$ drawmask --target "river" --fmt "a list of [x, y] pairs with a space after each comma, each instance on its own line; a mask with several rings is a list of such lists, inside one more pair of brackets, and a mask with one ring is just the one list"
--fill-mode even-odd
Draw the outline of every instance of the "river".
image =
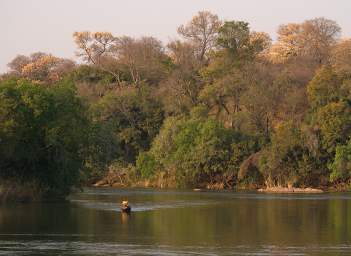
[[[100, 189], [87, 189], [70, 197], [68, 201], [63, 203], [36, 203], [0, 205], [0, 255], [73, 255], [77, 256], [116, 255], [282, 255], [351, 255], [351, 193], [301, 194], [263, 194], [251, 192], [199, 192], [180, 190], [125, 189], [98, 188]], [[132, 207], [132, 213], [128, 215], [120, 213], [119, 202], [128, 199]]]

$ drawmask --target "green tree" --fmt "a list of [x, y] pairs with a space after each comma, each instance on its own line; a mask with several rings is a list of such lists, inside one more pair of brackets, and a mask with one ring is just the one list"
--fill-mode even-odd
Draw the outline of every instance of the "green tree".
[[311, 106], [314, 110], [320, 107], [322, 107], [332, 102], [337, 102], [340, 98], [340, 88], [342, 83], [337, 75], [334, 71], [330, 66], [323, 66], [317, 73], [309, 84], [307, 88], [308, 98]]
[[260, 170], [264, 176], [266, 185], [269, 187], [276, 186], [311, 186], [318, 182], [318, 176], [320, 173], [315, 164], [316, 162], [305, 143], [304, 135], [298, 126], [298, 125], [290, 121], [282, 124], [278, 127], [272, 137], [272, 141], [270, 145], [264, 149], [260, 158]]
[[340, 181], [344, 181], [348, 180], [351, 176], [351, 140], [349, 140], [349, 142], [345, 145], [341, 145], [336, 147], [336, 152], [335, 156], [334, 161], [329, 167], [331, 169], [330, 180], [331, 182]]
[[239, 146], [240, 142], [245, 139], [242, 135], [230, 129], [225, 128], [222, 124], [215, 120], [202, 117], [195, 117], [193, 111], [193, 116], [189, 118], [171, 118], [166, 121], [159, 134], [154, 141], [150, 153], [159, 165], [161, 169], [176, 177], [179, 186], [194, 186], [219, 182], [227, 182], [229, 177], [235, 181], [240, 162], [245, 154], [238, 152], [244, 145]]
[[45, 88], [24, 80], [11, 80], [0, 83], [0, 177], [5, 180], [9, 179], [19, 183], [36, 182], [41, 192], [38, 196], [63, 197], [67, 195], [73, 186], [79, 185], [80, 175], [84, 158], [82, 151], [86, 142], [88, 122], [86, 118], [85, 109], [76, 94], [75, 89], [70, 81], [62, 81], [51, 88]]
[[142, 88], [137, 88], [127, 87], [119, 91], [113, 91], [106, 95], [92, 107], [93, 118], [96, 122], [112, 130], [115, 135], [123, 155], [116, 156], [116, 158], [130, 163], [134, 163], [139, 153], [143, 151], [148, 150], [152, 140], [157, 134], [163, 122], [163, 111], [160, 102], [154, 98], [147, 86], [143, 86]]
[[332, 153], [335, 152], [336, 147], [341, 144], [345, 144], [347, 140], [351, 134], [351, 107], [349, 103], [344, 101], [340, 101], [335, 103], [333, 102], [319, 109], [316, 115], [316, 119], [315, 121], [319, 128], [322, 138], [322, 145], [325, 150]]
[[136, 161], [136, 167], [140, 172], [142, 178], [148, 178], [154, 175], [156, 167], [157, 167], [157, 163], [152, 155], [146, 152], [147, 153], [144, 152], [140, 153]]

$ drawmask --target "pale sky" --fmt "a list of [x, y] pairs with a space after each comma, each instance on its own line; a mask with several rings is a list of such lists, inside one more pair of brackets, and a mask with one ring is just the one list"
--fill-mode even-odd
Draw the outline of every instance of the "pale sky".
[[166, 42], [177, 37], [176, 30], [178, 26], [187, 22], [199, 11], [208, 10], [218, 15], [221, 19], [230, 20], [243, 20], [249, 22], [252, 30], [259, 31], [265, 31], [275, 38], [277, 26], [291, 22], [298, 22], [322, 16], [336, 21], [341, 27], [343, 31], [343, 37], [351, 37], [351, 0], [138, 0], [25, 0], [0, 0], [0, 73], [7, 71], [7, 65], [16, 55], [21, 54], [27, 55], [33, 52], [40, 51], [54, 54], [55, 56], [75, 59], [75, 47], [72, 37], [73, 32], [85, 30], [96, 31], [108, 31], [117, 36], [123, 35], [136, 36], [148, 35], [156, 37]]

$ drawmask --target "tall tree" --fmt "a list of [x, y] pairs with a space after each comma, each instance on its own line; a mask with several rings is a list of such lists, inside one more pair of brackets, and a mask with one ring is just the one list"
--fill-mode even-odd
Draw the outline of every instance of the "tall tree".
[[44, 83], [50, 83], [55, 82], [62, 78], [66, 74], [73, 70], [75, 64], [72, 60], [61, 58], [48, 54], [40, 52], [36, 52], [31, 54], [30, 56], [19, 55], [12, 60], [8, 65], [10, 68], [10, 72], [14, 74], [37, 82]]
[[209, 51], [213, 48], [216, 41], [218, 31], [221, 25], [221, 21], [219, 19], [217, 15], [215, 15], [208, 11], [200, 11], [197, 15], [193, 17], [189, 23], [185, 25], [181, 25], [178, 29], [178, 33], [190, 42], [196, 46], [197, 52], [198, 57], [201, 61], [204, 60]]
[[119, 86], [121, 83], [121, 73], [117, 70], [111, 67], [110, 61], [112, 54], [111, 48], [112, 49], [116, 40], [116, 39], [111, 33], [107, 32], [97, 32], [84, 31], [80, 32], [74, 32], [73, 37], [75, 42], [78, 49], [76, 55], [81, 58], [88, 63], [94, 65], [100, 69], [104, 71], [109, 73], [114, 76]]
[[96, 32], [92, 33], [88, 31], [76, 32], [73, 34], [78, 50], [77, 55], [83, 58], [88, 63], [92, 64], [100, 69], [113, 75], [116, 81], [119, 86], [129, 81], [135, 85], [139, 85], [142, 80], [157, 84], [164, 71], [163, 62], [166, 58], [162, 44], [160, 41], [152, 37], [143, 37], [139, 39], [135, 39], [127, 36], [117, 37], [108, 32]]
[[133, 84], [138, 86], [143, 80], [151, 84], [157, 84], [165, 74], [166, 70], [165, 62], [167, 61], [167, 57], [164, 51], [164, 47], [160, 41], [153, 37], [143, 37], [136, 39], [125, 36], [117, 38], [112, 48], [113, 55], [122, 70], [129, 75], [130, 79]]
[[334, 48], [333, 46], [331, 57], [331, 63], [334, 68], [338, 73], [346, 75], [351, 73], [351, 39], [346, 39], [339, 42]]
[[163, 101], [166, 111], [173, 114], [187, 112], [198, 103], [198, 93], [202, 87], [202, 83], [199, 75], [199, 71], [203, 65], [197, 57], [195, 48], [191, 43], [178, 41], [173, 41], [168, 44], [168, 53], [172, 61], [171, 70], [168, 76], [160, 83], [159, 92]]
[[278, 30], [278, 41], [272, 46], [271, 57], [274, 62], [283, 62], [298, 57], [304, 57], [311, 60], [314, 63], [318, 65], [325, 64], [328, 60], [331, 48], [336, 44], [340, 37], [341, 28], [339, 26], [335, 21], [324, 18], [314, 18], [316, 19], [308, 20], [300, 24], [296, 23], [292, 23], [280, 26]]

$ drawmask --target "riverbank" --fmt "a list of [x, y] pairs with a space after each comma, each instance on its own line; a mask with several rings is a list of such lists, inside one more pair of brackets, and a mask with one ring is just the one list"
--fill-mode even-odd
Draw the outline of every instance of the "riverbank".
[[[323, 193], [328, 191], [330, 192], [347, 191], [349, 190], [343, 189], [328, 188], [325, 190], [317, 188], [298, 188], [276, 187], [272, 187], [270, 188], [241, 188], [237, 190], [244, 190], [255, 191], [263, 193]], [[115, 183], [111, 185], [106, 183], [98, 182], [90, 186], [98, 188], [100, 187], [123, 188], [176, 188], [172, 187], [166, 186], [168, 187], [157, 186], [150, 182], [145, 181], [143, 182], [139, 182], [130, 186], [122, 185], [124, 184]], [[193, 188], [194, 191], [215, 190], [221, 191], [224, 190], [233, 190], [236, 188], [225, 188], [223, 184], [209, 184], [206, 186], [204, 186]]]
[[[211, 190], [219, 190], [217, 191], [226, 190], [245, 190], [256, 191], [264, 193], [322, 193], [329, 190], [336, 191], [345, 191], [345, 189], [337, 189], [333, 187], [324, 189], [318, 188], [311, 188], [277, 187], [262, 188], [255, 186], [251, 186], [247, 187], [237, 186], [230, 187], [226, 186], [223, 182], [216, 182], [218, 183], [204, 184], [198, 185], [195, 189], [196, 191]], [[150, 180], [146, 179], [133, 182], [123, 182], [120, 180], [113, 179], [111, 174], [89, 186], [98, 188], [101, 187], [105, 188], [109, 187], [114, 188], [168, 188], [177, 188], [176, 184], [175, 182], [171, 183], [168, 182], [164, 179]]]
[[0, 203], [9, 202], [15, 202], [13, 201], [20, 202], [42, 201], [43, 198], [42, 193], [39, 188], [35, 183], [31, 183], [23, 184], [16, 182], [5, 182], [1, 184], [0, 185]]
[[[283, 187], [279, 186], [273, 187], [267, 187], [257, 184], [234, 184], [234, 182], [224, 182], [219, 179], [211, 183], [202, 183], [190, 188], [198, 188], [202, 190], [242, 190], [257, 191], [263, 193], [312, 193], [335, 192], [345, 192], [351, 190], [350, 182], [340, 183], [331, 183], [327, 185], [316, 187], [298, 188], [300, 187]], [[179, 188], [174, 177], [169, 177], [165, 174], [151, 179], [143, 179], [141, 180], [129, 179], [124, 176], [117, 175], [113, 172], [109, 172], [105, 177], [89, 185], [91, 187], [130, 188], [151, 188], [172, 189]]]
[[[113, 172], [109, 172], [105, 177], [101, 179], [90, 184], [89, 186], [98, 188], [100, 187], [104, 188], [108, 187], [115, 188], [152, 188], [171, 189], [175, 189], [179, 188], [178, 184], [175, 177], [171, 177], [164, 173], [156, 177], [149, 179], [141, 179], [137, 180], [133, 179], [129, 179], [126, 175], [119, 175]], [[201, 189], [208, 190], [231, 190], [235, 189], [233, 182], [228, 181], [224, 179], [219, 179], [209, 183], [210, 182], [205, 182], [198, 184], [194, 187]], [[190, 186], [189, 188], [194, 188]]]
[[[60, 193], [54, 193], [46, 188], [42, 186], [40, 186], [38, 182], [33, 181], [27, 182], [20, 182], [12, 180], [0, 180], [0, 204], [3, 203], [22, 202], [20, 203], [37, 202], [61, 202], [66, 201], [66, 194]], [[73, 188], [71, 192], [75, 191]]]
[[269, 193], [321, 193], [325, 192], [324, 190], [316, 188], [298, 188], [290, 187], [292, 188], [286, 187], [271, 187], [269, 188], [261, 188], [257, 190], [258, 192]]

